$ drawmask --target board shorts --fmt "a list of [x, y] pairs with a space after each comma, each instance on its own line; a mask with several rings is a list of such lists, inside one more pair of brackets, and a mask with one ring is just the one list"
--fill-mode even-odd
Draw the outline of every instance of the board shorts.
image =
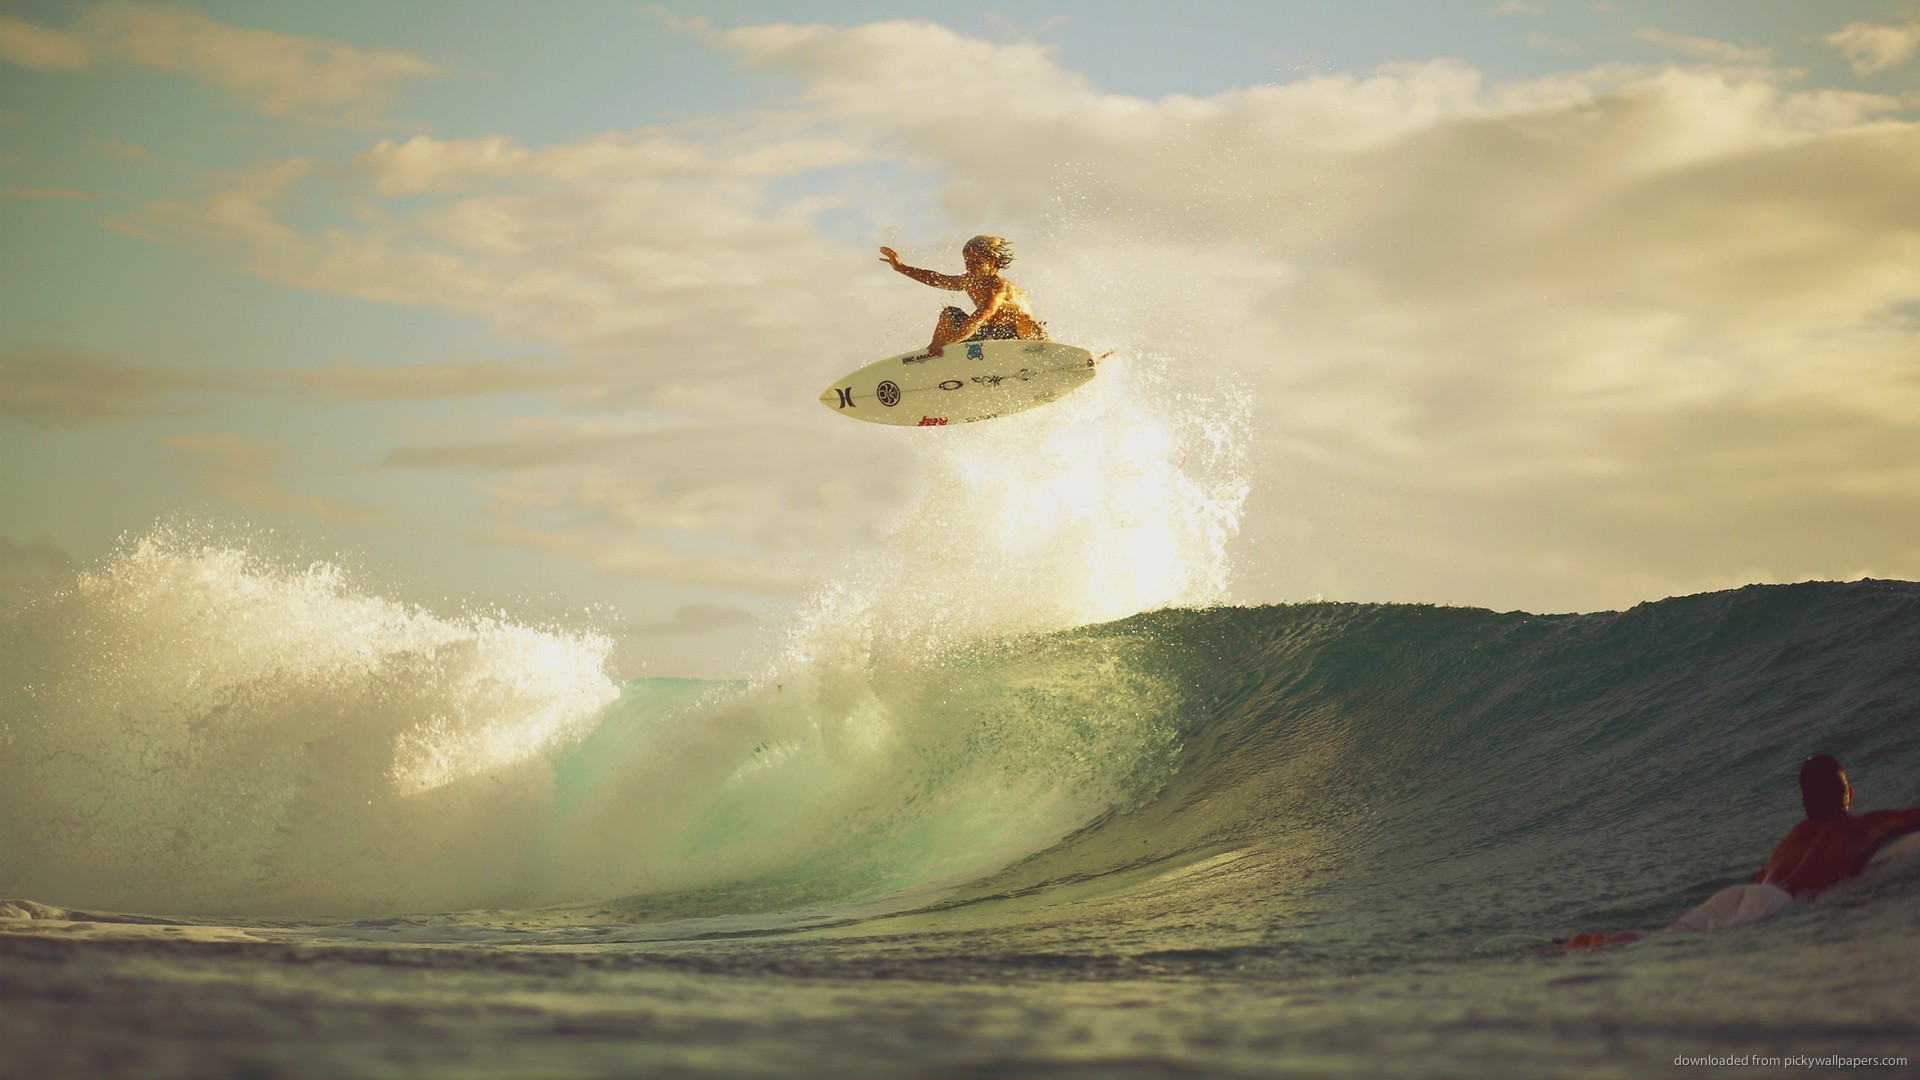
[[[1013, 327], [996, 325], [989, 323], [981, 326], [975, 333], [965, 340], [970, 341], [1001, 340], [1018, 340], [1018, 333]], [[956, 307], [948, 306], [943, 309], [942, 316], [948, 326], [957, 326], [965, 323], [972, 316]]]
[[1790, 894], [1775, 885], [1763, 883], [1743, 883], [1726, 887], [1688, 912], [1667, 928], [1669, 932], [1706, 932], [1759, 921], [1785, 911], [1793, 902]]

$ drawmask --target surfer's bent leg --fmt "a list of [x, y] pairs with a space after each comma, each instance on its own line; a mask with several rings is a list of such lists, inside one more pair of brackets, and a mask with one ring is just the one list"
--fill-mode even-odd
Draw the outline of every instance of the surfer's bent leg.
[[940, 349], [958, 339], [958, 329], [966, 323], [968, 314], [957, 307], [949, 306], [942, 309], [929, 345], [929, 350]]

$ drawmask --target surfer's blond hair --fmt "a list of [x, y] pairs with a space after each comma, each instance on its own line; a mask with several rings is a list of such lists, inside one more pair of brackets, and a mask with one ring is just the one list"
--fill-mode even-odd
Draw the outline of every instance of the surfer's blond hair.
[[1015, 256], [1011, 242], [1003, 237], [985, 234], [975, 236], [965, 243], [963, 250], [977, 253], [985, 258], [996, 268], [1004, 268], [1014, 260]]

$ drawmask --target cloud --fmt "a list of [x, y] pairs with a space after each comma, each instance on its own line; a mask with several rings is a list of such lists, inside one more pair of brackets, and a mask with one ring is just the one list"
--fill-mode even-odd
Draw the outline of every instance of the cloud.
[[752, 613], [740, 608], [701, 603], [678, 607], [667, 620], [640, 625], [633, 628], [633, 633], [640, 636], [678, 636], [710, 633], [716, 630], [751, 625], [759, 621]]
[[290, 457], [290, 449], [282, 443], [217, 433], [198, 433], [167, 437], [161, 445], [190, 454], [202, 466], [197, 485], [206, 494], [242, 506], [288, 512], [335, 521], [378, 521], [386, 516], [384, 511], [291, 491], [275, 479]]
[[495, 470], [516, 470], [558, 465], [564, 466], [636, 453], [650, 443], [671, 435], [671, 429], [657, 422], [638, 422], [609, 419], [572, 418], [557, 420], [520, 419], [510, 426], [506, 437], [474, 442], [400, 447], [390, 452], [383, 463], [392, 467]]
[[[689, 30], [745, 67], [798, 80], [790, 99], [734, 115], [541, 147], [501, 138], [384, 141], [345, 165], [292, 158], [232, 179], [207, 198], [153, 203], [121, 223], [299, 287], [464, 313], [557, 351], [597, 409], [645, 411], [644, 423], [580, 414], [525, 422], [483, 439], [396, 449], [388, 466], [463, 470], [489, 501], [488, 538], [575, 557], [620, 574], [767, 588], [795, 588], [810, 557], [869, 544], [898, 508], [920, 444], [877, 442], [807, 411], [825, 378], [921, 336], [942, 298], [877, 269], [863, 239], [904, 223], [909, 261], [953, 266], [956, 241], [989, 230], [1021, 242], [1015, 273], [1061, 339], [1167, 357], [1183, 384], [1227, 383], [1254, 401], [1254, 491], [1242, 540], [1248, 598], [1324, 594], [1552, 608], [1611, 606], [1736, 576], [1819, 576], [1869, 566], [1920, 576], [1920, 558], [1901, 527], [1914, 504], [1896, 448], [1920, 436], [1920, 307], [1920, 129], [1901, 97], [1802, 87], [1761, 49], [1645, 31], [1696, 64], [1618, 65], [1501, 81], [1458, 61], [1403, 64], [1193, 97], [1111, 95], [1036, 42], [988, 43], [927, 22], [848, 27], [782, 25]], [[303, 228], [289, 207], [354, 207], [358, 225]], [[1859, 525], [1842, 556], [1830, 527], [1837, 518]], [[991, 140], [954, 138], [992, 115]]]
[[749, 430], [712, 422], [569, 417], [519, 420], [500, 438], [471, 443], [401, 447], [383, 462], [390, 467], [471, 471], [487, 500], [484, 540], [562, 555], [621, 577], [790, 592], [817, 582], [818, 559], [872, 541], [876, 530], [905, 496], [905, 477], [892, 459], [845, 453], [844, 444], [813, 428], [803, 415], [766, 418]]
[[0, 414], [23, 421], [69, 426], [158, 415], [168, 412], [160, 402], [170, 394], [215, 385], [208, 377], [138, 364], [77, 348], [45, 344], [31, 344], [0, 351]]
[[515, 359], [495, 361], [456, 361], [392, 365], [357, 363], [335, 363], [322, 368], [260, 374], [256, 380], [259, 385], [278, 385], [300, 395], [346, 401], [424, 401], [546, 391], [581, 385], [580, 373], [539, 360]]
[[149, 159], [149, 151], [143, 146], [122, 141], [121, 140], [92, 140], [90, 144], [94, 150], [103, 156], [123, 161], [137, 162]]
[[189, 372], [142, 364], [76, 347], [42, 343], [0, 350], [0, 414], [21, 420], [65, 426], [181, 414], [180, 395], [212, 391], [260, 395], [292, 395], [305, 401], [356, 402], [440, 401], [508, 394], [569, 392], [588, 397], [594, 386], [578, 371], [537, 358], [382, 365], [346, 362], [295, 370], [230, 369]]
[[1714, 63], [1730, 65], [1769, 65], [1772, 61], [1772, 50], [1762, 47], [1747, 47], [1711, 38], [1683, 36], [1653, 28], [1640, 28], [1633, 35], [1638, 39], [1693, 58]]
[[400, 50], [365, 50], [335, 41], [239, 27], [179, 8], [110, 2], [90, 8], [69, 32], [52, 30], [11, 17], [0, 17], [0, 61], [44, 71], [81, 71], [103, 62], [121, 62], [188, 76], [264, 114], [314, 122], [364, 125], [377, 123], [397, 88], [407, 81], [441, 74], [438, 66], [420, 56]]
[[1847, 58], [1855, 73], [1864, 76], [1904, 65], [1920, 48], [1920, 21], [1893, 25], [1854, 22], [1821, 38], [1822, 42], [1839, 51]]
[[0, 190], [0, 197], [22, 200], [44, 200], [97, 201], [107, 197], [103, 194], [72, 189], [54, 188], [38, 188], [8, 187]]
[[[885, 312], [880, 294], [912, 300], [875, 271], [815, 234], [807, 210], [764, 208], [770, 186], [817, 167], [845, 167], [869, 153], [844, 137], [827, 138], [775, 124], [768, 135], [696, 125], [530, 150], [503, 141], [382, 143], [346, 175], [397, 196], [445, 193], [417, 214], [378, 220], [364, 232], [305, 233], [287, 226], [279, 213], [315, 175], [316, 162], [294, 158], [245, 175], [204, 201], [158, 203], [121, 222], [125, 228], [227, 256], [274, 280], [386, 302], [440, 307], [488, 319], [511, 337], [553, 343], [569, 358], [562, 369], [510, 364], [376, 370], [337, 367], [288, 379], [306, 391], [351, 398], [552, 389], [581, 404], [700, 418], [723, 435], [634, 436], [588, 417], [477, 444], [402, 447], [387, 458], [391, 466], [512, 472], [475, 481], [491, 507], [484, 539], [563, 555], [620, 575], [790, 590], [804, 586], [805, 543], [833, 549], [871, 537], [899, 485], [882, 476], [852, 492], [843, 477], [876, 471], [845, 432], [828, 436], [767, 418], [769, 402], [811, 404], [828, 377], [898, 348], [885, 323], [848, 319], [844, 312]], [[794, 493], [858, 504], [847, 514], [820, 520]], [[830, 309], [820, 288], [838, 282], [837, 315], [824, 321], [807, 313]], [[822, 210], [857, 204], [846, 196], [816, 202]], [[702, 476], [718, 497], [685, 479]], [[866, 274], [846, 275], [850, 260]]]
[[1525, 0], [1502, 0], [1499, 4], [1487, 10], [1487, 14], [1495, 16], [1505, 16], [1524, 15], [1531, 16], [1544, 14], [1545, 9], [1538, 4], [1530, 3]]
[[85, 36], [46, 29], [12, 16], [0, 15], [0, 62], [40, 71], [80, 71], [91, 65], [96, 58], [95, 49]]
[[847, 168], [863, 156], [846, 137], [825, 138], [785, 122], [770, 122], [752, 132], [656, 130], [617, 140], [592, 140], [528, 152], [501, 141], [384, 143], [357, 161], [347, 176], [386, 196], [445, 194], [418, 210], [374, 217], [366, 228], [302, 232], [282, 220], [282, 207], [304, 198], [362, 197], [358, 191], [328, 193], [313, 177], [317, 161], [296, 157], [248, 171], [203, 201], [159, 201], [115, 221], [121, 229], [231, 258], [257, 274], [283, 283], [393, 304], [433, 306], [491, 321], [511, 337], [557, 344], [593, 373], [610, 404], [735, 409], [770, 395], [817, 394], [819, 376], [778, 358], [840, 349], [851, 359], [890, 344], [872, 324], [807, 317], [807, 299], [828, 282], [840, 282], [839, 311], [868, 310], [887, 284], [878, 272], [847, 276], [848, 254], [813, 231], [817, 214], [864, 211], [857, 191], [782, 204], [769, 196], [774, 187], [817, 170]]
[[461, 193], [485, 181], [518, 180], [554, 185], [763, 179], [858, 164], [875, 156], [869, 148], [841, 137], [765, 124], [748, 124], [731, 131], [708, 124], [693, 124], [681, 129], [656, 128], [628, 134], [614, 134], [533, 150], [499, 135], [460, 140], [415, 136], [403, 142], [384, 140], [354, 160], [351, 167], [371, 179], [378, 194], [388, 196]]

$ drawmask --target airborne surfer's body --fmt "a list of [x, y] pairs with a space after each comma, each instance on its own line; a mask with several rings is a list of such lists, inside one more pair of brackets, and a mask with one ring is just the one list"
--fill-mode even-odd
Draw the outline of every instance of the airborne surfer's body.
[[882, 259], [899, 273], [932, 287], [966, 292], [975, 305], [971, 315], [957, 307], [943, 308], [926, 351], [935, 356], [941, 355], [945, 346], [959, 341], [1003, 339], [1049, 340], [1043, 324], [1034, 317], [1026, 294], [999, 273], [1014, 259], [1011, 244], [1001, 237], [982, 235], [970, 239], [962, 249], [966, 272], [961, 275], [949, 275], [904, 264], [891, 247], [880, 247]]
[[[1047, 404], [1092, 380], [1100, 360], [1087, 349], [1053, 340], [1035, 315], [1025, 293], [1000, 273], [1014, 258], [1011, 244], [1000, 236], [975, 236], [962, 247], [965, 273], [954, 275], [907, 265], [891, 247], [879, 247], [881, 259], [897, 272], [928, 286], [967, 293], [974, 306], [972, 313], [953, 306], [942, 309], [927, 346], [871, 363], [833, 381], [818, 397], [822, 405], [843, 416], [872, 423], [925, 428], [992, 420]], [[946, 346], [965, 342], [964, 348], [949, 351]]]

